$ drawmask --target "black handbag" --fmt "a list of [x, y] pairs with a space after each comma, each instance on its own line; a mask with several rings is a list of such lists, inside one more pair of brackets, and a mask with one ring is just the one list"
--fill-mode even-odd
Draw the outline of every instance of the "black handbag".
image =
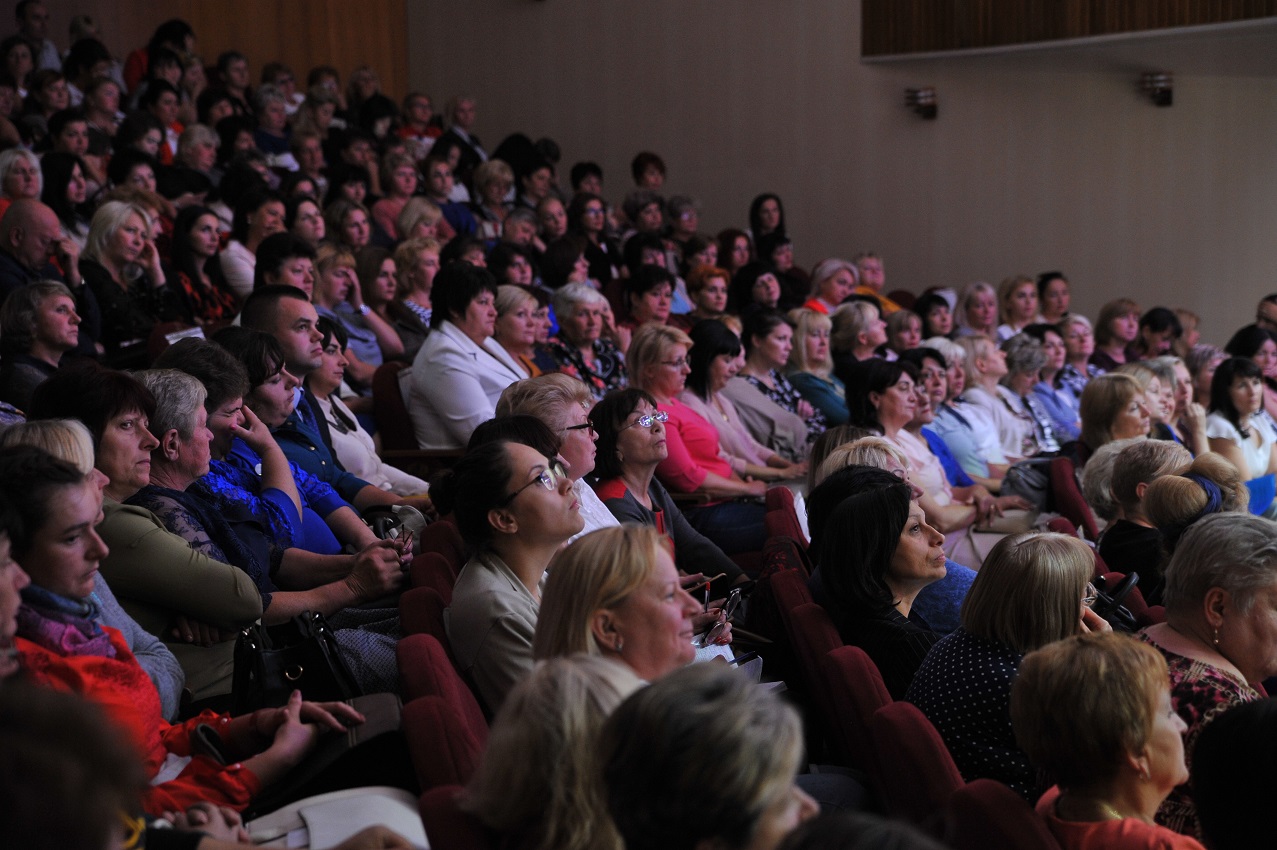
[[257, 624], [241, 630], [235, 645], [231, 713], [235, 715], [265, 707], [277, 707], [286, 704], [293, 690], [300, 690], [307, 701], [329, 701], [349, 699], [363, 694], [340, 654], [335, 636], [322, 614], [306, 611], [285, 623], [268, 627]]
[[1132, 572], [1115, 587], [1110, 590], [1106, 588], [1106, 583], [1102, 577], [1097, 577], [1093, 582], [1097, 597], [1092, 607], [1093, 611], [1112, 626], [1114, 631], [1130, 633], [1138, 632], [1139, 626], [1132, 612], [1122, 604], [1126, 598], [1136, 586], [1139, 578], [1138, 573]]

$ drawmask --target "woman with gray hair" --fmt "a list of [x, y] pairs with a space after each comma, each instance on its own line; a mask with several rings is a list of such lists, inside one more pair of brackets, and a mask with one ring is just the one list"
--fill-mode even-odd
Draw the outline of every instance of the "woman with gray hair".
[[611, 311], [605, 297], [587, 283], [569, 283], [556, 291], [552, 301], [559, 327], [558, 334], [549, 340], [550, 353], [558, 363], [561, 371], [585, 382], [595, 400], [599, 400], [611, 390], [626, 387], [627, 375], [623, 354], [604, 333], [611, 332]]
[[1006, 406], [1026, 427], [1026, 440], [1031, 436], [1035, 450], [1023, 452], [1024, 456], [1058, 452], [1060, 447], [1050, 413], [1034, 391], [1034, 387], [1039, 383], [1042, 369], [1048, 358], [1041, 344], [1030, 336], [1020, 333], [1008, 340], [1003, 347], [1006, 354], [1007, 373], [1002, 379], [998, 391]]
[[[305, 611], [324, 613], [335, 632], [342, 654], [365, 693], [396, 689], [398, 683], [395, 645], [400, 635], [396, 609], [363, 606], [398, 590], [404, 577], [395, 541], [382, 540], [353, 556], [313, 554], [277, 541], [245, 505], [234, 505], [234, 498], [208, 500], [192, 485], [209, 473], [214, 438], [204, 404], [207, 392], [200, 380], [172, 368], [140, 372], [139, 379], [157, 400], [149, 425], [159, 445], [151, 451], [150, 482], [126, 501], [153, 511], [167, 527], [211, 558], [240, 567], [260, 590], [264, 625], [280, 624]], [[301, 525], [301, 501], [289, 464], [265, 423], [245, 410], [245, 424], [231, 429], [262, 457], [262, 486], [285, 494], [294, 524]]]
[[770, 691], [759, 689], [745, 677], [717, 665], [697, 664], [673, 672], [624, 701], [603, 726], [600, 753], [608, 808], [627, 850], [690, 850], [695, 847], [716, 847], [725, 850], [774, 850], [793, 828], [817, 813], [817, 803], [793, 783], [802, 755], [802, 725], [797, 713]]
[[0, 153], [0, 216], [13, 201], [24, 199], [39, 200], [43, 190], [43, 176], [40, 161], [32, 151], [21, 148], [11, 148]]
[[101, 316], [100, 327], [88, 329], [89, 335], [105, 347], [104, 362], [116, 368], [138, 368], [147, 364], [147, 341], [156, 323], [176, 321], [182, 312], [175, 294], [168, 286], [158, 250], [151, 236], [151, 219], [141, 207], [121, 201], [109, 201], [93, 215], [85, 247], [79, 259], [80, 276], [98, 301]]
[[595, 530], [618, 525], [618, 521], [585, 480], [595, 469], [597, 432], [589, 414], [594, 401], [589, 389], [582, 381], [564, 373], [552, 373], [515, 382], [503, 391], [496, 405], [496, 417], [522, 414], [536, 417], [550, 429], [561, 442], [558, 454], [565, 464], [579, 503], [584, 526], [571, 540]]
[[[1238, 511], [1209, 515], [1192, 525], [1183, 535], [1167, 567], [1165, 592], [1166, 622], [1148, 627], [1139, 636], [1160, 651], [1170, 668], [1172, 705], [1188, 727], [1184, 737], [1185, 759], [1191, 770], [1195, 745], [1204, 727], [1232, 706], [1263, 698], [1262, 681], [1277, 674], [1277, 614], [1277, 540], [1270, 521]], [[1191, 783], [1177, 787], [1157, 811], [1157, 822], [1181, 833], [1200, 834]], [[1224, 493], [1206, 476], [1196, 476], [1193, 482], [1206, 494], [1208, 504], [1218, 504]]]
[[74, 296], [61, 282], [38, 281], [16, 290], [6, 298], [0, 310], [0, 399], [22, 410], [28, 409], [31, 395], [35, 388], [57, 370], [63, 355], [77, 347], [80, 318], [76, 311]]

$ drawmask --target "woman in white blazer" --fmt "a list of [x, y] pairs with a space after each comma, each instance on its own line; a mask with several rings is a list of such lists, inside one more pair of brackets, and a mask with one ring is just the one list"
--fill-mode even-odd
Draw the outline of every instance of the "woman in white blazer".
[[434, 282], [431, 331], [410, 368], [400, 373], [401, 386], [420, 448], [437, 450], [464, 449], [475, 427], [494, 416], [496, 402], [507, 385], [527, 377], [514, 358], [493, 339], [497, 312], [495, 305], [496, 281], [487, 270], [458, 260], [440, 271]]

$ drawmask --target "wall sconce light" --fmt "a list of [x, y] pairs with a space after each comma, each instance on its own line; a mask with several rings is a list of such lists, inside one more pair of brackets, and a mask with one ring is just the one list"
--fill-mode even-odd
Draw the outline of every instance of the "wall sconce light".
[[917, 89], [906, 89], [905, 104], [921, 117], [929, 120], [937, 118], [938, 106], [936, 91], [934, 87], [926, 87]]
[[1158, 72], [1148, 72], [1141, 75], [1139, 85], [1141, 91], [1158, 107], [1168, 107], [1172, 105], [1173, 99], [1173, 75], [1169, 72], [1160, 71]]

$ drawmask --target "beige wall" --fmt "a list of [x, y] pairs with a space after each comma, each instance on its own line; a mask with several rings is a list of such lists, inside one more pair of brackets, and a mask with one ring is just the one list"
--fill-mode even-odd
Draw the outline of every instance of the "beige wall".
[[[617, 202], [629, 188], [628, 159], [643, 147], [661, 152], [669, 167], [668, 190], [701, 198], [704, 230], [744, 224], [748, 202], [760, 190], [781, 193], [801, 264], [871, 248], [887, 258], [888, 286], [916, 289], [1062, 267], [1074, 281], [1076, 307], [1093, 316], [1104, 301], [1121, 293], [1148, 305], [1184, 306], [1203, 314], [1206, 338], [1220, 341], [1251, 316], [1257, 296], [1277, 288], [1277, 158], [1277, 79], [1177, 74], [1174, 107], [1161, 110], [1138, 98], [1132, 72], [1056, 71], [1050, 59], [967, 58], [868, 66], [859, 62], [859, 4], [826, 0], [646, 0], [409, 0], [409, 80], [442, 99], [464, 89], [480, 99], [477, 130], [489, 147], [514, 130], [556, 138], [568, 164], [589, 157], [604, 165], [608, 197]], [[939, 90], [940, 119], [919, 120], [902, 105], [904, 87], [933, 84]]]

